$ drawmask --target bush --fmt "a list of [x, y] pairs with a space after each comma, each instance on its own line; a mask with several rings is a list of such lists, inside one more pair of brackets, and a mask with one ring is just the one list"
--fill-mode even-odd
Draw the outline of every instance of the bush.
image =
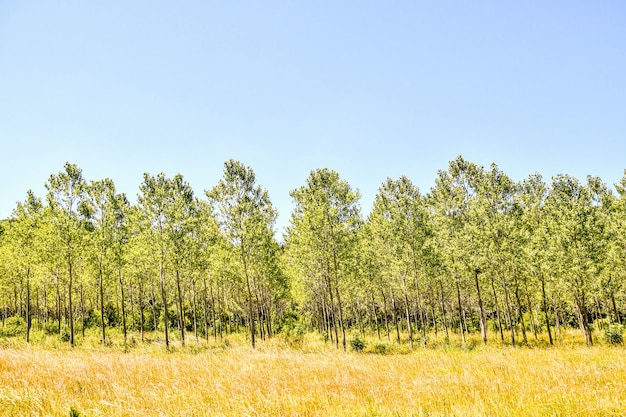
[[307, 326], [303, 322], [300, 316], [293, 312], [288, 312], [283, 318], [280, 333], [289, 346], [297, 348], [302, 347], [307, 330]]
[[25, 320], [21, 317], [17, 317], [13, 316], [15, 317], [10, 317], [5, 320], [5, 325], [3, 331], [3, 335], [11, 337], [16, 336], [20, 334], [25, 334], [26, 328], [26, 324]]
[[50, 335], [59, 334], [58, 322], [56, 321], [50, 321], [44, 325], [44, 331], [46, 335]]
[[619, 344], [623, 344], [623, 338], [624, 326], [617, 324], [610, 324], [605, 331], [605, 340], [610, 344], [614, 345]]
[[387, 345], [384, 343], [377, 343], [374, 347], [374, 348], [373, 352], [377, 354], [385, 354], [387, 351]]
[[350, 340], [350, 345], [352, 349], [353, 350], [357, 352], [361, 352], [364, 350], [365, 346], [365, 342], [362, 340], [357, 336]]

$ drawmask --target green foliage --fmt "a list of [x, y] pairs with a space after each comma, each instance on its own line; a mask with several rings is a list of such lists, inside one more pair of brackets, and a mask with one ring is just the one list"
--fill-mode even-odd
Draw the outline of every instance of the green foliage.
[[623, 340], [624, 326], [619, 324], [610, 324], [605, 331], [604, 336], [607, 343], [615, 345], [618, 344], [623, 344]]
[[81, 415], [81, 414], [78, 410], [78, 409], [71, 405], [69, 415], [71, 417], [80, 417]]
[[387, 352], [387, 344], [379, 342], [380, 343], [376, 343], [373, 348], [373, 353], [380, 354], [386, 354]]
[[356, 352], [361, 352], [365, 349], [366, 345], [366, 344], [360, 337], [356, 336], [350, 339], [350, 345], [352, 349]]
[[20, 317], [13, 316], [6, 319], [4, 327], [2, 330], [2, 334], [5, 336], [12, 337], [19, 335], [24, 334], [26, 330], [26, 323], [24, 319]]

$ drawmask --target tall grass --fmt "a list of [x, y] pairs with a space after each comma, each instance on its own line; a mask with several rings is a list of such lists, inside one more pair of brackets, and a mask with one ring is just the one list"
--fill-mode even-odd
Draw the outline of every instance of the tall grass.
[[[84, 416], [613, 416], [623, 415], [626, 409], [626, 357], [624, 348], [603, 346], [588, 348], [580, 344], [566, 343], [554, 348], [517, 348], [470, 343], [464, 347], [454, 344], [410, 351], [398, 348], [395, 354], [378, 354], [339, 351], [310, 334], [300, 349], [296, 349], [276, 338], [260, 344], [256, 351], [251, 351], [243, 337], [232, 336], [229, 341], [197, 346], [193, 341], [185, 349], [179, 346], [167, 354], [159, 343], [141, 344], [126, 350], [115, 341], [108, 348], [88, 339], [75, 349], [45, 341], [33, 346], [5, 341], [0, 350], [0, 416], [69, 416], [71, 411]], [[379, 342], [367, 339], [370, 348]]]

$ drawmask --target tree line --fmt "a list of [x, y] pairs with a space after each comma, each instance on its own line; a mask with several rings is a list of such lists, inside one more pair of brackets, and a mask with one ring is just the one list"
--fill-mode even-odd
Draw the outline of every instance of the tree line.
[[147, 332], [155, 332], [168, 349], [172, 340], [187, 343], [245, 331], [253, 348], [258, 341], [289, 330], [298, 323], [345, 350], [347, 332], [369, 333], [386, 340], [426, 346], [432, 336], [449, 339], [455, 333], [464, 343], [468, 334], [479, 334], [485, 344], [491, 336], [515, 345], [546, 334], [550, 343], [560, 338], [563, 327], [577, 327], [588, 345], [594, 344], [594, 329], [622, 321], [626, 308], [624, 282], [626, 251], [626, 175], [612, 192], [598, 177], [588, 177], [584, 183], [569, 175], [557, 175], [547, 184], [538, 173], [516, 183], [493, 163], [488, 169], [459, 157], [437, 175], [433, 188], [425, 195], [405, 176], [383, 182], [368, 216], [361, 214], [360, 194], [331, 169], [313, 169], [303, 185], [291, 191], [294, 207], [281, 244], [274, 238], [277, 213], [266, 190], [257, 182], [253, 169], [235, 160], [226, 161], [220, 182], [198, 197], [180, 174], [173, 177], [144, 174], [135, 205], [109, 179], [87, 181], [78, 166], [68, 163], [47, 181], [43, 199], [29, 190], [24, 201], [18, 203], [11, 217], [0, 223], [0, 312], [3, 328], [12, 317], [24, 321], [26, 342], [33, 327], [63, 336], [73, 347], [77, 331], [98, 327], [103, 345], [111, 328], [121, 329], [125, 344], [130, 331], [138, 332], [142, 340]]

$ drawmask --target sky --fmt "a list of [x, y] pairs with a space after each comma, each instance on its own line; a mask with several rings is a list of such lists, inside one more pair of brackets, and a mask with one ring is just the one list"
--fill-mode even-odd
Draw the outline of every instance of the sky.
[[79, 165], [87, 181], [110, 177], [134, 202], [144, 173], [182, 174], [200, 198], [222, 178], [224, 162], [232, 158], [251, 166], [279, 212], [278, 231], [288, 224], [293, 204], [288, 192], [303, 185], [311, 170], [329, 167], [361, 192], [362, 214], [367, 215], [379, 186], [388, 177], [408, 176], [425, 194], [430, 190], [439, 171], [458, 156], [487, 167], [493, 162], [517, 182], [538, 171], [548, 183], [559, 172], [582, 179], [595, 174], [611, 186], [623, 177], [626, 162], [626, 3], [622, 1], [378, 1], [109, 1], [0, 1], [0, 218], [8, 217], [30, 189], [43, 198], [48, 177], [62, 170], [66, 161]]

